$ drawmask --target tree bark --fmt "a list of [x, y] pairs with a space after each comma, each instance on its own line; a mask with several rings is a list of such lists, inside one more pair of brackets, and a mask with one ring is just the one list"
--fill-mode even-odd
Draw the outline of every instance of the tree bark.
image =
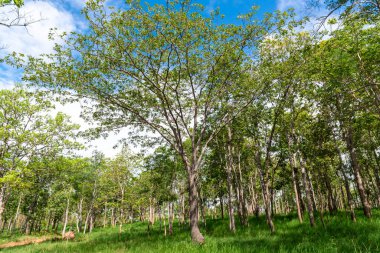
[[[296, 178], [297, 173], [296, 158], [296, 154], [293, 152], [292, 151], [293, 141], [291, 136], [289, 134], [288, 136], [288, 148], [290, 153], [289, 158], [289, 160], [292, 172], [293, 189], [294, 189], [296, 204], [298, 218], [300, 223], [303, 223], [303, 219], [302, 214], [300, 202], [301, 194], [298, 187], [297, 186], [297, 176]], [[294, 133], [294, 130], [291, 132]]]
[[317, 205], [316, 200], [315, 193], [312, 180], [311, 179], [310, 173], [311, 172], [307, 171], [307, 179], [310, 186], [311, 194], [313, 205], [314, 211], [317, 211]]
[[229, 224], [229, 228], [234, 234], [236, 230], [235, 222], [234, 211], [234, 210], [232, 198], [233, 196], [233, 183], [232, 172], [233, 168], [232, 139], [232, 132], [230, 126], [227, 126], [227, 130], [228, 138], [227, 143], [226, 164], [227, 183], [228, 197], [228, 204]]
[[153, 198], [148, 199], [150, 200], [149, 211], [149, 224], [153, 226], [155, 222], [155, 218], [154, 216], [155, 212], [154, 203], [154, 201], [155, 203], [154, 198]]
[[66, 228], [68, 220], [69, 211], [70, 199], [71, 198], [67, 197], [67, 203], [65, 213], [64, 223], [62, 233], [62, 237], [63, 239], [66, 232]]
[[307, 179], [307, 174], [306, 169], [302, 161], [302, 159], [300, 156], [301, 174], [302, 172], [303, 183], [305, 190], [307, 202], [308, 213], [309, 215], [310, 224], [313, 228], [315, 225], [314, 212], [312, 198], [311, 193], [310, 186]]
[[84, 198], [82, 196], [78, 204], [78, 208], [77, 225], [77, 230], [79, 234], [82, 230], [82, 223], [83, 221], [82, 216], [83, 206], [83, 202]]
[[298, 192], [296, 180], [296, 168], [292, 166], [292, 175], [293, 185], [295, 196], [297, 210], [298, 218], [300, 223], [303, 223], [303, 219], [302, 214], [300, 203], [300, 193]]
[[107, 224], [107, 204], [106, 202], [104, 209], [103, 224], [103, 228], [105, 228]]
[[241, 210], [241, 219], [242, 217], [241, 223], [243, 226], [247, 226], [248, 225], [247, 210], [245, 196], [244, 194], [243, 181], [241, 166], [241, 154], [242, 153], [238, 152], [238, 180], [239, 200], [239, 207]]
[[347, 129], [345, 137], [346, 145], [350, 155], [352, 168], [353, 168], [354, 176], [357, 187], [359, 193], [360, 199], [362, 203], [364, 214], [367, 218], [371, 218], [371, 208], [368, 200], [363, 181], [361, 174], [361, 170], [360, 165], [358, 161], [356, 147], [355, 149], [354, 143], [352, 129], [350, 125]]
[[261, 162], [261, 158], [260, 153], [258, 150], [256, 153], [256, 163], [259, 169], [259, 173], [260, 181], [262, 192], [263, 199], [265, 212], [267, 223], [270, 229], [271, 233], [275, 233], [275, 228], [272, 217], [270, 204], [270, 195], [268, 182], [266, 179], [264, 172], [263, 166]]
[[173, 217], [174, 219], [173, 214], [174, 209], [173, 206], [173, 202], [169, 202], [168, 207], [168, 223], [169, 227], [168, 228], [169, 235], [173, 235]]
[[[10, 234], [12, 231], [13, 227], [16, 227], [17, 225], [18, 216], [20, 212], [20, 210], [22, 199], [22, 193], [19, 197], [19, 199], [17, 207], [16, 213], [14, 217], [13, 222], [11, 223], [10, 230]], [[49, 219], [50, 221], [50, 218]]]
[[219, 196], [220, 205], [221, 213], [221, 218], [224, 219], [224, 204], [223, 197], [221, 196]]
[[190, 221], [191, 237], [194, 242], [202, 244], [204, 243], [204, 238], [199, 229], [198, 224], [198, 200], [197, 179], [197, 166], [194, 164], [188, 168], [189, 191], [189, 197], [190, 217]]
[[232, 198], [233, 188], [232, 183], [231, 162], [228, 154], [227, 157], [226, 167], [227, 181], [227, 190], [228, 194], [227, 204], [229, 219], [229, 227], [230, 231], [235, 232], [236, 227], [235, 226], [234, 210]]
[[1, 187], [0, 192], [0, 224], [2, 224], [3, 220], [3, 214], [5, 210], [5, 206], [7, 201], [7, 198], [9, 194], [8, 192], [7, 185], [5, 184]]
[[377, 198], [378, 200], [378, 206], [380, 206], [380, 171], [380, 164], [379, 159], [377, 155], [375, 150], [373, 150], [373, 153], [375, 161], [374, 171], [376, 186], [377, 186], [378, 194]]

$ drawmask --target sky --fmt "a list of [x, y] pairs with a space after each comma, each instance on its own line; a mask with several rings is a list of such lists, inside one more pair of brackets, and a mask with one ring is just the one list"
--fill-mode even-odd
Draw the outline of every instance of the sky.
[[[60, 31], [71, 32], [76, 31], [80, 32], [86, 30], [86, 22], [80, 11], [85, 5], [85, 0], [42, 0], [38, 1], [32, 0], [26, 0], [24, 6], [20, 9], [20, 13], [24, 16], [26, 20], [38, 20], [38, 21], [26, 27], [15, 27], [9, 28], [4, 26], [0, 26], [0, 58], [12, 52], [17, 52], [29, 55], [37, 56], [42, 53], [51, 53], [54, 43], [47, 38], [51, 28], [56, 28]], [[310, 14], [310, 10], [307, 9], [306, 0], [197, 0], [193, 1], [199, 3], [205, 6], [205, 11], [210, 12], [216, 8], [220, 8], [220, 12], [225, 15], [223, 22], [230, 23], [237, 22], [237, 16], [248, 12], [253, 5], [260, 6], [257, 14], [259, 19], [266, 12], [272, 12], [276, 10], [284, 11], [293, 7], [298, 15]], [[109, 157], [113, 157], [119, 150], [113, 148], [119, 139], [125, 138], [128, 132], [125, 128], [118, 134], [112, 134], [106, 139], [98, 139], [88, 144], [92, 147], [79, 153], [84, 156], [90, 156], [95, 149], [100, 151]], [[20, 71], [11, 68], [4, 64], [0, 63], [0, 88], [12, 88], [14, 84], [20, 81]], [[67, 105], [58, 105], [56, 111], [61, 111], [71, 116], [72, 121], [81, 125], [83, 130], [90, 126], [80, 118], [80, 104], [76, 103]], [[0, 10], [0, 21], [5, 17], [12, 18], [13, 13], [11, 9], [2, 7]], [[106, 5], [120, 6], [123, 0], [107, 0]], [[150, 4], [161, 3], [165, 3], [165, 0], [142, 0]], [[314, 14], [318, 15], [322, 14], [326, 10], [317, 10]]]

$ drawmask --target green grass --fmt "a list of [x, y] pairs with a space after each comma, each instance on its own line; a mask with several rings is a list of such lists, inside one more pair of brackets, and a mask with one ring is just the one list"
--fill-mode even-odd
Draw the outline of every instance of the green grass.
[[275, 216], [275, 223], [277, 231], [273, 236], [269, 232], [264, 217], [250, 219], [248, 228], [242, 228], [238, 227], [235, 235], [228, 232], [228, 219], [222, 220], [209, 220], [206, 227], [202, 226], [202, 231], [207, 242], [203, 245], [197, 245], [191, 242], [188, 229], [175, 224], [174, 229], [174, 235], [165, 237], [159, 230], [159, 226], [157, 222], [153, 231], [147, 233], [147, 223], [138, 223], [123, 225], [123, 233], [119, 237], [118, 228], [95, 229], [91, 235], [80, 235], [73, 241], [65, 242], [50, 242], [2, 250], [2, 252], [26, 253], [33, 252], [134, 252], [138, 253], [159, 252], [214, 252], [219, 253], [250, 252], [350, 252], [380, 252], [380, 211], [373, 210], [374, 217], [370, 220], [365, 219], [362, 215], [358, 214], [358, 220], [356, 224], [352, 223], [346, 215], [341, 213], [333, 217], [325, 216], [326, 228], [319, 223], [316, 228], [311, 228], [306, 220], [300, 225], [295, 215], [281, 216]]

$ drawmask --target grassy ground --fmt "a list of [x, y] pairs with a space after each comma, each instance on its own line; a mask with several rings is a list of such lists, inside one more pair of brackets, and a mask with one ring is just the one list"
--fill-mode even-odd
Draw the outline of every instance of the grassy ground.
[[[176, 223], [174, 227], [174, 235], [165, 237], [159, 230], [158, 222], [150, 233], [147, 232], [147, 224], [139, 223], [124, 225], [122, 235], [118, 235], [118, 228], [95, 229], [91, 235], [78, 235], [74, 241], [65, 242], [50, 242], [2, 250], [2, 252], [26, 253], [31, 252], [134, 252], [138, 253], [159, 252], [215, 252], [219, 253], [250, 252], [357, 252], [380, 252], [380, 211], [373, 210], [374, 217], [370, 220], [366, 220], [362, 215], [358, 214], [358, 221], [355, 225], [342, 213], [332, 217], [325, 216], [326, 228], [318, 223], [317, 227], [311, 229], [307, 221], [302, 224], [299, 223], [295, 216], [275, 216], [275, 222], [277, 230], [275, 235], [270, 234], [263, 217], [250, 219], [248, 228], [238, 228], [235, 236], [228, 231], [228, 220], [209, 220], [206, 227], [202, 226], [202, 231], [207, 242], [203, 245], [196, 245], [191, 242], [187, 228], [181, 228]], [[0, 237], [1, 242], [5, 241], [4, 237]], [[13, 238], [6, 238], [7, 242]]]

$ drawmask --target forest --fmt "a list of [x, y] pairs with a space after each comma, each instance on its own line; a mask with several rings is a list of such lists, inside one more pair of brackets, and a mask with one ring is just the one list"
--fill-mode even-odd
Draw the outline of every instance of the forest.
[[[208, 12], [203, 5], [191, 0], [168, 0], [161, 4], [151, 4], [128, 0], [125, 8], [108, 8], [105, 1], [89, 0], [81, 12], [88, 25], [84, 31], [64, 33], [52, 30], [49, 38], [56, 42], [53, 51], [37, 56], [15, 52], [0, 58], [0, 62], [19, 71], [23, 77], [13, 88], [0, 88], [0, 251], [11, 252], [380, 252], [380, 1], [336, 0], [308, 0], [310, 8], [322, 5], [328, 10], [327, 14], [318, 18], [315, 26], [310, 27], [311, 18], [301, 17], [292, 9], [257, 16], [258, 7], [254, 6], [240, 15], [235, 23], [224, 23], [224, 16], [218, 9]], [[129, 128], [129, 135], [119, 142], [120, 151], [112, 158], [95, 149], [90, 157], [80, 155], [88, 140], [105, 137]], [[91, 126], [84, 130], [66, 114], [56, 110], [57, 104], [81, 103], [81, 117]], [[27, 19], [10, 20], [0, 15], [0, 27], [29, 26]], [[24, 1], [0, 1], [0, 9], [9, 6], [21, 8]], [[12, 247], [8, 244], [25, 240], [35, 245]]]

